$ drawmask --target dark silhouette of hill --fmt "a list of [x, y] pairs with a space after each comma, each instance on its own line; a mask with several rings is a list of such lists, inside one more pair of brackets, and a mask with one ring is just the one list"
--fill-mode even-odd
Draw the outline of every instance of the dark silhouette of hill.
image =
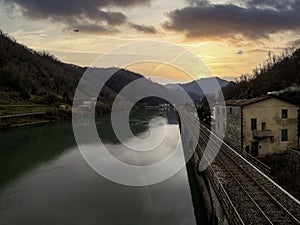
[[214, 95], [217, 96], [222, 87], [224, 87], [228, 85], [228, 81], [216, 77], [214, 78], [203, 78], [187, 83], [173, 85], [175, 84], [169, 84], [165, 85], [165, 87], [176, 92], [180, 91], [177, 85], [180, 85], [190, 96], [193, 100], [200, 100], [205, 96], [204, 92], [208, 94]]
[[[51, 104], [58, 101], [62, 102], [71, 103], [74, 94], [79, 81], [87, 68], [61, 62], [56, 58], [48, 53], [44, 52], [38, 52], [18, 43], [15, 39], [0, 31], [0, 94], [10, 99], [31, 101], [37, 103]], [[129, 83], [140, 78], [145, 78], [141, 75], [124, 69], [108, 68], [95, 68], [94, 70], [96, 79], [99, 81], [112, 72], [116, 72], [106, 83], [100, 94], [100, 99], [105, 102], [111, 102], [119, 91]], [[154, 101], [157, 105], [157, 101], [150, 99], [151, 105]], [[148, 83], [153, 84], [150, 80]]]
[[294, 47], [284, 51], [280, 56], [276, 56], [269, 53], [268, 59], [260, 66], [254, 69], [252, 75], [242, 75], [236, 83], [232, 82], [227, 86], [223, 88], [223, 93], [226, 99], [238, 99], [251, 98], [268, 94], [278, 95], [280, 97], [286, 100], [299, 104], [300, 100], [300, 47]]
[[12, 38], [1, 32], [0, 35], [0, 90], [6, 92], [13, 92], [20, 93], [22, 97], [29, 98], [28, 94], [40, 96], [46, 96], [52, 94], [69, 96], [73, 93], [78, 82], [85, 69], [74, 65], [72, 65], [63, 63], [59, 61], [53, 56], [45, 52], [38, 52], [28, 48], [25, 46], [18, 43]]

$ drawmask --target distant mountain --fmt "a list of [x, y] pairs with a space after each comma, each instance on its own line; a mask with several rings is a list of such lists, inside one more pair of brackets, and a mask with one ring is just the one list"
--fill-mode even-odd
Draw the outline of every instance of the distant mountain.
[[177, 84], [169, 84], [165, 85], [166, 88], [175, 92], [181, 91], [178, 89], [178, 85], [182, 87], [190, 96], [193, 100], [200, 100], [205, 96], [204, 92], [205, 93], [213, 95], [218, 96], [219, 91], [224, 87], [228, 85], [229, 82], [225, 80], [224, 80], [217, 77], [213, 78], [202, 78], [198, 80], [190, 82], [191, 83]]

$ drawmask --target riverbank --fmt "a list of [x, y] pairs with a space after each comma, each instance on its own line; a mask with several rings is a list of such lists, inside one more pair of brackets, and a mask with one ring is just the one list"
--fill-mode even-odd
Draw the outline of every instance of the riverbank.
[[[202, 188], [199, 184], [199, 178], [196, 172], [194, 159], [193, 157], [187, 162], [186, 167], [188, 177], [189, 185], [192, 197], [192, 201], [194, 209], [195, 219], [196, 217], [196, 222], [198, 225], [203, 224], [213, 224], [212, 221], [213, 218], [211, 216], [212, 214], [210, 205], [209, 196], [208, 192], [205, 192], [206, 186]], [[203, 212], [206, 212], [206, 217], [204, 222]], [[202, 199], [202, 201], [199, 200]]]
[[62, 120], [66, 120], [71, 118], [72, 113], [71, 109], [60, 109], [53, 107], [48, 106], [46, 111], [41, 111], [35, 112], [29, 111], [22, 111], [22, 113], [17, 113], [13, 110], [12, 114], [0, 116], [0, 128], [1, 130], [13, 128], [17, 128], [27, 126], [34, 126], [41, 125], [58, 121]]

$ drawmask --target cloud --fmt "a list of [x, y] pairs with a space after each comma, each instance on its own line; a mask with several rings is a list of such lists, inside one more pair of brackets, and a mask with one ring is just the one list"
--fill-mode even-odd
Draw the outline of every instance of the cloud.
[[191, 6], [208, 6], [210, 4], [209, 0], [186, 0], [187, 3]]
[[246, 52], [249, 53], [266, 53], [266, 54], [270, 52], [272, 50], [258, 49], [253, 49]]
[[295, 1], [293, 0], [246, 0], [245, 2], [248, 7], [263, 8], [269, 8], [279, 10], [287, 10], [291, 8], [295, 5]]
[[128, 24], [131, 25], [129, 26], [140, 32], [146, 33], [149, 34], [156, 34], [157, 32], [157, 31], [154, 26], [150, 26], [140, 25], [132, 23]]
[[256, 0], [250, 0], [246, 1], [246, 6], [240, 6], [233, 4], [210, 4], [205, 1], [200, 4], [193, 0], [189, 0], [190, 5], [184, 8], [175, 10], [168, 13], [169, 20], [161, 25], [167, 30], [176, 31], [185, 35], [187, 39], [238, 39], [258, 40], [260, 39], [269, 38], [271, 34], [289, 30], [296, 31], [300, 31], [300, 16], [299, 12], [300, 8], [300, 0], [287, 0], [285, 5], [282, 0], [264, 0], [260, 1]]
[[101, 33], [111, 31], [118, 31], [117, 27], [128, 23], [128, 19], [124, 13], [107, 10], [112, 6], [123, 7], [131, 7], [141, 5], [149, 4], [151, 0], [87, 0], [46, 0], [3, 0], [8, 5], [13, 6], [18, 5], [21, 9], [24, 15], [32, 19], [47, 19], [53, 22], [58, 22], [67, 25], [66, 30], [76, 27], [81, 28], [82, 31], [93, 31]]
[[288, 42], [288, 45], [291, 46], [300, 46], [300, 39], [299, 39], [292, 41]]

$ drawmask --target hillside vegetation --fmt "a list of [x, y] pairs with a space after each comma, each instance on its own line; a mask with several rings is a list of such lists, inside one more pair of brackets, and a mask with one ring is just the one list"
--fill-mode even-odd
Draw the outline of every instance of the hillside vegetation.
[[268, 58], [263, 64], [259, 66], [254, 69], [252, 74], [244, 74], [240, 77], [236, 83], [232, 82], [227, 86], [223, 88], [223, 92], [226, 99], [237, 99], [250, 98], [265, 95], [271, 92], [285, 99], [293, 102], [299, 104], [300, 100], [300, 47], [295, 47], [285, 50], [280, 56], [276, 56], [270, 53]]
[[[42, 104], [64, 103], [71, 104], [78, 83], [87, 68], [61, 62], [53, 56], [45, 52], [38, 52], [18, 43], [15, 39], [0, 31], [0, 105], [16, 104], [19, 105], [31, 103]], [[108, 68], [95, 68], [95, 76], [100, 80], [112, 71], [117, 71], [106, 83], [99, 96], [100, 100], [105, 103], [110, 104], [118, 92], [125, 86], [132, 81], [144, 77], [141, 75], [124, 69]]]
[[51, 100], [51, 96], [60, 96], [68, 100], [74, 91], [80, 77], [84, 71], [84, 69], [77, 66], [62, 63], [52, 56], [44, 52], [37, 52], [18, 43], [12, 38], [1, 32], [0, 35], [0, 90], [4, 97], [16, 99], [30, 100], [38, 102], [49, 103], [48, 101]]

